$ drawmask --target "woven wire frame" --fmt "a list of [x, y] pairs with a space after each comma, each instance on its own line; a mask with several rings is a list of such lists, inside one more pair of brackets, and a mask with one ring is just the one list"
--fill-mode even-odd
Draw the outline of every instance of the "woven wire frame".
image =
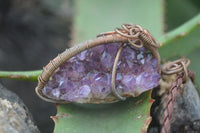
[[112, 78], [112, 90], [114, 94], [117, 98], [121, 100], [125, 100], [126, 98], [121, 96], [117, 91], [115, 88], [115, 77], [117, 64], [119, 57], [120, 54], [123, 47], [124, 43], [128, 43], [133, 46], [137, 48], [143, 47], [143, 46], [150, 50], [153, 56], [158, 60], [158, 65], [157, 63], [159, 74], [160, 72], [160, 56], [157, 49], [159, 46], [159, 44], [155, 39], [147, 30], [143, 29], [138, 25], [130, 24], [124, 24], [123, 23], [122, 28], [116, 28], [115, 31], [108, 32], [99, 34], [97, 37], [91, 40], [78, 44], [71, 48], [67, 49], [52, 60], [44, 67], [41, 75], [39, 75], [38, 80], [38, 84], [35, 90], [38, 96], [42, 99], [49, 102], [58, 103], [68, 103], [68, 101], [55, 99], [53, 98], [48, 97], [42, 93], [42, 90], [49, 79], [57, 68], [68, 60], [72, 57], [75, 56], [83, 51], [91, 48], [96, 46], [103, 45], [110, 43], [122, 43], [121, 48], [119, 48], [117, 53], [116, 56], [115, 61], [113, 65]]

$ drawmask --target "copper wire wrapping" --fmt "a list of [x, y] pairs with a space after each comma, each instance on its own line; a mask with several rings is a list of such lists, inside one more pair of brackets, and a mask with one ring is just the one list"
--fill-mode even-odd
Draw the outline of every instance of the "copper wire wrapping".
[[166, 99], [166, 106], [164, 108], [163, 117], [163, 121], [161, 131], [161, 133], [170, 133], [170, 128], [172, 117], [173, 109], [176, 99], [176, 97], [178, 93], [178, 91], [181, 87], [184, 81], [187, 81], [187, 78], [190, 77], [194, 80], [194, 74], [191, 70], [187, 70], [187, 68], [190, 64], [190, 60], [185, 58], [177, 60], [176, 61], [170, 62], [164, 65], [162, 69], [162, 73], [166, 75], [177, 74], [177, 78], [176, 79], [170, 88], [169, 91], [168, 95]]
[[174, 74], [177, 73], [184, 71], [185, 75], [184, 80], [187, 80], [188, 74], [187, 68], [190, 64], [190, 60], [185, 58], [183, 58], [172, 62], [170, 62], [164, 65], [164, 67], [162, 69], [162, 73], [168, 75]]
[[122, 44], [119, 49], [116, 55], [116, 57], [113, 65], [112, 74], [112, 82], [111, 80], [112, 84], [112, 90], [115, 96], [122, 100], [126, 100], [126, 97], [122, 97], [118, 92], [115, 87], [115, 82], [116, 74], [117, 64], [122, 50], [124, 46], [124, 44]]
[[[91, 40], [75, 45], [75, 46], [65, 50], [64, 52], [60, 54], [52, 60], [51, 60], [49, 64], [43, 68], [43, 72], [42, 73], [38, 78], [38, 84], [36, 88], [36, 92], [39, 97], [49, 102], [60, 103], [66, 103], [66, 101], [62, 100], [53, 99], [46, 96], [42, 93], [42, 90], [44, 86], [57, 68], [69, 59], [74, 56], [85, 50], [89, 49], [96, 46], [104, 44], [117, 42], [118, 43], [129, 43], [133, 46], [137, 48], [145, 47], [151, 51], [153, 56], [158, 60], [158, 70], [160, 67], [160, 57], [158, 52], [157, 49], [159, 46], [159, 44], [155, 39], [148, 31], [141, 28], [141, 26], [132, 24], [124, 24], [123, 23], [122, 28], [116, 28], [115, 31], [112, 31], [100, 34], [95, 39]], [[125, 100], [126, 98], [121, 96], [117, 91], [115, 88], [115, 78], [117, 63], [120, 53], [123, 48], [123, 46], [118, 50], [117, 54], [114, 65], [113, 64], [112, 79], [112, 90], [114, 94], [117, 98], [121, 100]]]

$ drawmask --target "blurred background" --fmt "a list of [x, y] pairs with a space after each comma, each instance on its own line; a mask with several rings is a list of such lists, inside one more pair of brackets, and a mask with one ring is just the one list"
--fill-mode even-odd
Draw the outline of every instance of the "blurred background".
[[[21, 70], [36, 70], [40, 69], [48, 63], [50, 59], [54, 58], [57, 54], [61, 52], [68, 47], [68, 45], [70, 38], [71, 27], [73, 12], [71, 2], [66, 0], [61, 2], [52, 0], [0, 0], [0, 70], [10, 70], [14, 71]], [[22, 99], [29, 109], [32, 114], [35, 121], [42, 133], [48, 133], [53, 132], [54, 124], [50, 117], [51, 116], [56, 114], [56, 108], [54, 104], [46, 102], [42, 100], [36, 95], [34, 90], [36, 86], [36, 82], [23, 81], [0, 79], [0, 83], [2, 83], [5, 87], [14, 92]]]
[[[23, 70], [36, 70], [40, 69], [44, 66], [59, 53], [70, 46], [70, 41], [72, 36], [73, 30], [73, 22], [75, 13], [74, 4], [74, 0], [0, 0], [0, 70], [8, 70], [12, 71]], [[42, 133], [48, 133], [53, 132], [54, 125], [50, 117], [51, 116], [56, 114], [56, 108], [54, 104], [45, 102], [43, 100], [39, 99], [34, 90], [37, 82], [20, 81], [5, 79], [0, 79], [0, 83], [2, 83], [5, 87], [14, 92], [22, 99], [29, 109], [32, 114], [36, 124]], [[199, 13], [200, 9], [200, 0], [167, 0], [162, 4], [165, 4], [164, 9], [165, 16], [164, 20], [166, 24], [165, 27], [165, 31], [170, 31], [191, 18], [195, 15]], [[95, 9], [95, 6], [91, 11], [92, 13]], [[106, 6], [106, 0], [104, 0], [105, 4]]]

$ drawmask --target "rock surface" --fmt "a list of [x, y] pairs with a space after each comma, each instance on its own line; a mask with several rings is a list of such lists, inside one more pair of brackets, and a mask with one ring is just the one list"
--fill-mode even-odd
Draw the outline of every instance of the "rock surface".
[[[190, 79], [185, 83], [183, 88], [179, 90], [173, 109], [172, 119], [171, 124], [171, 133], [199, 133], [200, 131], [200, 111], [199, 113], [200, 107], [200, 98], [196, 89], [194, 85]], [[161, 128], [163, 116], [163, 105], [165, 105], [166, 98], [166, 94], [161, 97], [155, 94], [159, 92], [160, 88], [157, 88], [153, 90], [152, 94], [154, 99], [156, 99], [151, 108], [151, 115], [153, 120], [152, 120], [148, 133], [159, 133], [160, 128]]]
[[39, 133], [39, 131], [37, 127], [35, 125], [32, 119], [32, 117], [27, 108], [22, 101], [17, 95], [6, 89], [0, 84], [0, 132], [3, 133]]

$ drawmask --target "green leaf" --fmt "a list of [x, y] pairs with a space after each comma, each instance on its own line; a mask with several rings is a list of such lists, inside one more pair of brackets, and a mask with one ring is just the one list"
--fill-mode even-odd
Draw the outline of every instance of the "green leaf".
[[149, 116], [147, 120], [147, 114], [149, 114], [149, 109], [151, 105], [150, 100], [150, 92], [145, 93], [139, 97], [135, 98], [131, 98], [125, 101], [126, 102], [121, 102], [110, 104], [92, 104], [75, 104], [59, 105], [58, 108], [58, 112], [57, 116], [52, 118], [54, 119], [56, 125], [54, 132], [57, 133], [80, 133], [78, 132], [85, 133], [129, 133], [136, 132], [138, 133], [148, 127], [148, 122], [150, 122], [150, 118]]
[[166, 13], [165, 14], [166, 30], [168, 31], [172, 30], [177, 27], [181, 25], [185, 22], [188, 21], [200, 12], [200, 1], [198, 0], [165, 0], [166, 5], [165, 10]]
[[193, 51], [189, 54], [188, 54], [187, 58], [188, 57], [191, 61], [190, 69], [194, 71], [196, 76], [195, 80], [195, 84], [198, 90], [198, 91], [200, 95], [200, 62], [199, 57], [200, 59], [200, 47], [199, 47]]
[[[57, 115], [52, 117], [55, 122], [55, 133], [111, 133], [130, 133], [135, 132], [137, 133], [146, 131], [150, 120], [149, 113], [151, 105], [150, 98], [150, 92], [147, 92], [136, 98], [131, 98], [123, 102], [114, 103], [110, 104], [101, 104], [97, 105], [89, 104], [74, 104], [58, 105], [57, 108], [58, 108]], [[76, 13], [74, 25], [75, 32], [74, 33], [74, 42], [82, 42], [95, 37], [98, 33], [114, 30], [114, 28], [119, 27], [124, 23], [131, 23], [138, 24], [147, 29], [156, 37], [159, 37], [163, 31], [163, 24], [162, 26], [163, 18], [163, 14], [162, 1], [158, 0], [151, 1], [145, 0], [123, 0], [125, 1], [117, 0], [101, 0], [97, 1], [91, 0], [81, 0], [76, 2]]]
[[117, 0], [77, 0], [76, 3], [77, 12], [76, 12], [74, 28], [75, 28], [75, 38], [74, 38], [76, 42], [82, 42], [86, 40], [88, 40], [95, 37], [100, 33], [108, 31], [113, 31], [115, 27], [119, 27], [124, 23], [132, 23], [140, 25], [145, 28], [149, 30], [156, 38], [160, 36], [163, 32], [163, 15], [162, 0], [155, 0], [151, 1], [147, 0], [123, 0], [125, 1]]
[[160, 44], [161, 42], [162, 47], [159, 48], [159, 52], [161, 56], [162, 59], [170, 58], [175, 57], [179, 57], [185, 55], [185, 56], [195, 49], [200, 46], [199, 38], [200, 32], [200, 14], [198, 15], [189, 21], [177, 28], [173, 31], [169, 32], [159, 39]]

